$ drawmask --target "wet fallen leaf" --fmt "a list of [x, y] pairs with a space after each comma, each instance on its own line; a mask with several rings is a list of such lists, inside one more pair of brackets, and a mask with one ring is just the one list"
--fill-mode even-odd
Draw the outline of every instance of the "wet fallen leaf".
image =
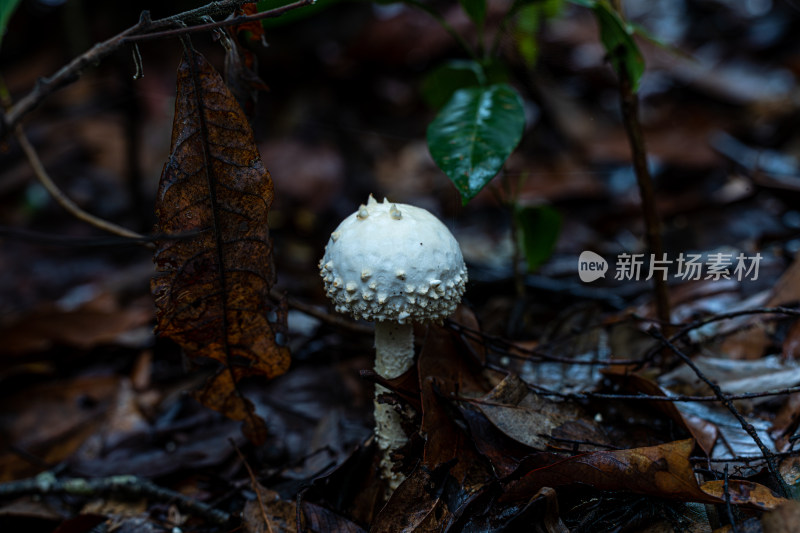
[[70, 346], [82, 349], [88, 349], [98, 345], [117, 342], [122, 335], [136, 328], [147, 325], [152, 318], [152, 307], [148, 304], [137, 303], [121, 308], [110, 294], [103, 294], [75, 309], [65, 309], [57, 305], [45, 304], [32, 312], [0, 327], [0, 335], [4, 340], [0, 349], [1, 354], [18, 355], [47, 350], [55, 345]]
[[[719, 434], [719, 430], [714, 424], [703, 419], [692, 413], [682, 412], [676, 402], [666, 401], [653, 401], [652, 405], [689, 431], [706, 454], [711, 454]], [[645, 376], [630, 372], [623, 366], [616, 365], [607, 368], [603, 372], [607, 377], [631, 393], [639, 393], [654, 396], [669, 396], [669, 391], [663, 388], [659, 384]]]
[[[731, 333], [724, 340], [721, 345], [721, 351], [733, 358], [742, 359], [756, 359], [761, 357], [771, 342], [768, 333], [769, 324], [766, 320], [775, 316], [767, 314], [756, 314], [758, 315], [747, 316], [735, 321], [727, 321], [726, 326]], [[775, 284], [769, 296], [763, 304], [764, 307], [776, 307], [784, 305], [792, 305], [800, 300], [800, 254], [797, 254], [789, 267], [781, 276]]]
[[242, 515], [243, 526], [246, 533], [261, 533], [275, 531], [286, 533], [292, 533], [297, 532], [295, 503], [282, 500], [277, 493], [258, 484], [254, 487], [258, 492], [258, 498], [246, 502]]
[[[564, 401], [553, 401], [529, 391], [527, 387], [517, 376], [511, 374], [484, 397], [470, 402], [485, 415], [495, 427], [514, 440], [535, 450], [543, 450], [549, 448], [562, 446], [557, 439], [575, 437], [570, 440], [607, 444], [607, 440], [599, 426], [582, 412], [577, 405]], [[568, 443], [564, 447], [571, 448]]]
[[[0, 482], [27, 477], [44, 469], [46, 464], [56, 464], [71, 456], [92, 435], [101, 427], [115, 399], [119, 378], [112, 376], [92, 376], [60, 381], [30, 387], [4, 399], [0, 404], [0, 425], [4, 430], [0, 443], [4, 452], [0, 456]], [[37, 458], [40, 463], [21, 460], [24, 456]]]
[[58, 522], [63, 518], [62, 514], [53, 508], [40, 498], [34, 498], [25, 496], [1, 505], [0, 506], [0, 519], [7, 517], [17, 517], [34, 518], [38, 520], [45, 520], [54, 522]]
[[459, 402], [459, 409], [467, 425], [473, 442], [478, 452], [488, 460], [499, 477], [505, 477], [511, 474], [517, 469], [524, 458], [534, 452], [534, 450], [522, 444], [505, 434], [488, 421], [484, 415], [468, 402]]
[[797, 530], [797, 525], [800, 524], [800, 502], [796, 501], [787, 501], [774, 508], [771, 512], [765, 513], [761, 520], [764, 533], [791, 533]]
[[[787, 502], [787, 500], [778, 496], [765, 486], [745, 480], [729, 479], [728, 482], [727, 492], [732, 504], [737, 505], [747, 505], [751, 507], [763, 510], [774, 509], [783, 503]], [[725, 484], [725, 480], [715, 480], [701, 484], [700, 489], [704, 492], [722, 501], [726, 501]]]
[[195, 51], [188, 47], [178, 70], [176, 106], [170, 156], [161, 176], [156, 207], [158, 222], [157, 233], [168, 236], [159, 241], [155, 259], [159, 274], [152, 280], [152, 291], [157, 305], [158, 335], [177, 341], [191, 360], [211, 359], [221, 363], [221, 368], [196, 395], [203, 404], [244, 423], [243, 432], [253, 443], [264, 443], [267, 427], [250, 402], [239, 392], [238, 384], [243, 378], [256, 375], [274, 377], [286, 371], [289, 364], [289, 350], [284, 346], [286, 332], [285, 307], [273, 305], [269, 299], [269, 290], [275, 278], [267, 215], [273, 196], [271, 180], [254, 145], [253, 134], [239, 106], [211, 65]]
[[[654, 446], [624, 450], [594, 452], [566, 458], [553, 455], [548, 458], [549, 462], [531, 470], [521, 478], [508, 484], [507, 489], [500, 500], [507, 502], [526, 500], [544, 486], [555, 487], [578, 483], [588, 485], [599, 490], [627, 491], [662, 498], [707, 503], [722, 503], [726, 500], [719, 492], [716, 482], [706, 483], [701, 487], [696, 480], [689, 456], [695, 445], [694, 439], [688, 439]], [[735, 484], [736, 496], [731, 498], [733, 503], [761, 510], [771, 508], [784, 500], [774, 495], [765, 487], [749, 481], [742, 484]]]
[[403, 533], [435, 531], [447, 531], [467, 506], [478, 496], [478, 492], [465, 491], [460, 482], [451, 473], [451, 469], [458, 463], [451, 461], [431, 470], [424, 466], [417, 469], [398, 488], [380, 512], [371, 526], [370, 533]]
[[306, 518], [306, 531], [314, 533], [365, 533], [364, 529], [346, 518], [337, 514], [330, 510], [314, 503], [304, 501], [302, 506], [304, 514]]

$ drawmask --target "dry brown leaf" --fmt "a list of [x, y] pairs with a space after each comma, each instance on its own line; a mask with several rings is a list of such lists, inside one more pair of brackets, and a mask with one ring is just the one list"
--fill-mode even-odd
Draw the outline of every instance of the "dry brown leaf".
[[86, 349], [99, 345], [113, 343], [123, 334], [148, 324], [152, 318], [152, 307], [148, 305], [133, 304], [122, 308], [106, 293], [94, 300], [90, 301], [75, 309], [63, 309], [56, 305], [48, 304], [10, 323], [4, 324], [0, 331], [0, 335], [4, 339], [0, 350], [2, 354], [18, 355], [46, 350], [55, 345], [63, 345]]
[[[711, 454], [719, 433], [718, 428], [712, 423], [693, 414], [681, 412], [675, 402], [667, 401], [662, 402], [656, 401], [651, 404], [689, 431], [706, 454]], [[645, 376], [630, 372], [625, 366], [615, 365], [603, 370], [603, 374], [628, 391], [634, 393], [640, 393], [653, 396], [668, 396], [667, 392], [653, 380]]]
[[[771, 315], [754, 315], [741, 320], [739, 326], [746, 325], [753, 326], [740, 331], [735, 332], [725, 339], [720, 350], [734, 358], [747, 359], [757, 359], [763, 355], [770, 342], [763, 320]], [[800, 254], [798, 254], [785, 272], [780, 277], [773, 288], [769, 297], [763, 307], [776, 307], [784, 305], [790, 305], [800, 301]]]
[[297, 532], [296, 520], [295, 503], [282, 500], [277, 493], [264, 487], [258, 483], [254, 488], [258, 492], [258, 497], [254, 500], [247, 501], [242, 514], [244, 532], [251, 533], [267, 533], [271, 532], [292, 533]]
[[798, 524], [800, 524], [800, 502], [796, 501], [787, 501], [778, 506], [770, 512], [764, 514], [761, 520], [764, 533], [792, 533], [797, 531]]
[[306, 530], [310, 533], [365, 533], [364, 529], [351, 521], [319, 505], [310, 502], [304, 501], [302, 505], [303, 513], [306, 519]]
[[558, 441], [552, 438], [573, 436], [575, 440], [605, 444], [609, 444], [600, 426], [584, 414], [579, 406], [571, 402], [550, 400], [529, 391], [526, 384], [515, 375], [509, 374], [506, 378], [484, 397], [471, 403], [484, 414], [489, 421], [499, 430], [512, 439], [535, 450], [543, 450], [553, 447], [558, 447]]
[[[745, 505], [762, 510], [767, 510], [776, 508], [787, 500], [774, 494], [771, 490], [764, 486], [747, 480], [729, 479], [727, 483], [728, 496], [732, 504], [737, 505]], [[726, 502], [725, 485], [725, 480], [716, 480], [703, 483], [699, 488], [704, 492], [716, 498], [722, 502]]]
[[[688, 439], [654, 446], [623, 450], [593, 452], [566, 458], [553, 455], [549, 459], [549, 463], [534, 469], [518, 480], [509, 483], [501, 501], [524, 501], [544, 486], [555, 487], [578, 483], [585, 484], [599, 490], [627, 491], [661, 498], [717, 504], [726, 502], [715, 482], [707, 483], [701, 487], [696, 480], [689, 456], [695, 445], [694, 439]], [[752, 482], [731, 482], [731, 498], [733, 503], [761, 510], [772, 508], [784, 500], [774, 495], [767, 488]]]
[[[91, 376], [32, 386], [4, 399], [0, 404], [0, 420], [3, 424], [4, 434], [0, 442], [5, 451], [0, 456], [0, 482], [28, 477], [41, 471], [44, 464], [56, 464], [71, 456], [88, 438], [96, 433], [105, 420], [117, 393], [119, 378], [112, 376]], [[36, 464], [21, 459], [20, 453], [10, 450], [11, 446], [41, 460], [42, 464]]]
[[201, 55], [188, 46], [178, 70], [176, 110], [174, 117], [170, 157], [163, 170], [156, 203], [157, 233], [175, 237], [159, 240], [155, 260], [159, 273], [152, 281], [152, 290], [157, 306], [158, 334], [179, 343], [191, 360], [212, 359], [222, 364], [220, 369], [196, 395], [203, 404], [243, 423], [243, 431], [253, 443], [263, 443], [266, 438], [266, 424], [255, 412], [254, 405], [239, 392], [238, 381], [249, 376], [274, 377], [287, 371], [290, 355], [284, 344], [286, 332], [285, 307], [272, 305], [268, 295], [275, 278], [267, 218], [273, 195], [272, 182], [255, 146], [252, 132], [243, 113], [219, 75]]

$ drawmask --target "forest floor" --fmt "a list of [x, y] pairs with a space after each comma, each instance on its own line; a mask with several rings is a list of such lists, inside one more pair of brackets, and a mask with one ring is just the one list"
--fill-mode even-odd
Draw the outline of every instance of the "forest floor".
[[[240, 388], [269, 429], [266, 442], [255, 447], [242, 433], [241, 424], [201, 405], [190, 394], [206, 381], [208, 373], [188, 365], [179, 346], [154, 334], [156, 312], [149, 283], [154, 274], [153, 249], [101, 231], [67, 214], [41, 185], [13, 134], [0, 143], [0, 531], [450, 531], [631, 531], [796, 531], [800, 454], [796, 451], [800, 416], [800, 170], [799, 7], [792, 2], [627, 1], [628, 15], [673, 49], [640, 40], [647, 66], [640, 92], [640, 112], [663, 228], [672, 314], [670, 326], [656, 320], [639, 193], [619, 109], [617, 86], [589, 10], [570, 5], [541, 27], [536, 67], [528, 70], [514, 54], [511, 33], [499, 40], [508, 58], [509, 79], [524, 97], [527, 123], [523, 140], [496, 181], [464, 207], [454, 186], [432, 161], [424, 136], [436, 112], [425, 101], [424, 79], [436, 66], [464, 54], [436, 20], [411, 5], [324, 1], [306, 14], [277, 19], [266, 30], [267, 47], [252, 45], [259, 77], [268, 87], [248, 111], [258, 148], [275, 186], [269, 221], [277, 281], [272, 293], [288, 296], [289, 371], [273, 379], [249, 378]], [[333, 228], [370, 196], [424, 207], [439, 216], [459, 240], [470, 275], [462, 306], [443, 326], [416, 327], [417, 361], [410, 375], [388, 384], [417, 411], [414, 435], [398, 463], [407, 480], [385, 504], [373, 438], [374, 351], [372, 325], [333, 313], [316, 267]], [[122, 48], [46, 99], [21, 124], [53, 181], [83, 210], [145, 235], [154, 232], [156, 190], [169, 153], [181, 44], [176, 38], [139, 43], [144, 76], [136, 80], [132, 46]], [[168, 6], [76, 0], [61, 3], [29, 0], [21, 2], [0, 47], [0, 76], [12, 104], [87, 48], [133, 25], [144, 8], [156, 19], [197, 6], [187, 1]], [[513, 237], [511, 199], [519, 206], [549, 205], [561, 215], [560, 235], [550, 257], [533, 272], [520, 272]], [[474, 29], [457, 2], [434, 2], [434, 7], [464, 39], [475, 40]], [[609, 264], [605, 277], [583, 282], [577, 265], [584, 251], [592, 251]], [[197, 33], [192, 42], [219, 71], [224, 72], [224, 48], [207, 33]], [[488, 20], [495, 22], [505, 3], [490, 1]], [[703, 269], [697, 277], [683, 269], [690, 258]], [[629, 269], [632, 257], [645, 258], [640, 272]]]

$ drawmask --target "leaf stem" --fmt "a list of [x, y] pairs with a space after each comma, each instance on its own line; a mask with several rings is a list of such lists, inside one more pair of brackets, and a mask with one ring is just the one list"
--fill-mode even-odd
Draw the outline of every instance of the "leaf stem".
[[[662, 260], [664, 251], [661, 222], [657, 211], [652, 177], [649, 170], [644, 137], [638, 113], [639, 105], [638, 95], [633, 88], [633, 82], [630, 78], [625, 68], [618, 69], [620, 102], [624, 125], [630, 145], [633, 165], [641, 198], [647, 245], [653, 261]], [[668, 296], [667, 283], [663, 276], [653, 275], [656, 314], [667, 337], [671, 332], [671, 310]]]

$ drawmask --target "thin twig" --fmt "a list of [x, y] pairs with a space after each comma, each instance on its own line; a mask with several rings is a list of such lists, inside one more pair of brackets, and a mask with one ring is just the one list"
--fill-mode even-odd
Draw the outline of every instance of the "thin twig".
[[[562, 356], [558, 356], [543, 352], [538, 349], [527, 349], [516, 345], [512, 342], [500, 337], [488, 334], [449, 320], [444, 322], [447, 327], [461, 334], [468, 339], [480, 342], [490, 350], [512, 358], [530, 360], [537, 359], [543, 361], [584, 365], [606, 366], [611, 365], [629, 365], [641, 363], [642, 359], [604, 359], [582, 360]], [[516, 353], [508, 351], [514, 349]]]
[[208, 30], [237, 25], [252, 21], [278, 17], [289, 11], [302, 7], [314, 4], [315, 0], [299, 0], [293, 3], [266, 11], [250, 15], [242, 15], [229, 19], [173, 29], [139, 35], [133, 35], [122, 39], [123, 44], [176, 36]]
[[[205, 17], [229, 14], [248, 0], [220, 0], [192, 10], [154, 21], [150, 19], [149, 12], [144, 11], [136, 24], [112, 37], [95, 45], [90, 49], [71, 61], [49, 77], [39, 79], [33, 90], [0, 115], [0, 138], [2, 138], [16, 126], [22, 118], [38, 106], [44, 99], [57, 90], [77, 80], [87, 67], [97, 64], [106, 57], [127, 44], [134, 41], [134, 37], [149, 34], [160, 37], [171, 36], [172, 33], [160, 31], [165, 29], [186, 26], [181, 32], [204, 31], [210, 25], [205, 23], [187, 26], [191, 22], [199, 23]], [[239, 17], [218, 23], [222, 26], [281, 15], [290, 10], [309, 5], [314, 0], [301, 0], [291, 4], [252, 15]]]
[[153, 245], [146, 236], [140, 234], [113, 223], [97, 217], [83, 210], [62, 192], [49, 176], [36, 151], [27, 138], [21, 127], [18, 124], [15, 128], [15, 135], [32, 168], [37, 179], [56, 201], [73, 216], [93, 226], [109, 233], [143, 242], [147, 246], [152, 247]]
[[[537, 394], [543, 396], [554, 396], [577, 401], [598, 399], [630, 401], [628, 400], [667, 402], [720, 402], [719, 396], [712, 396], [673, 395], [665, 396], [638, 394], [618, 394], [589, 392], [585, 393], [560, 393], [529, 384], [528, 388]], [[733, 401], [752, 399], [775, 396], [783, 396], [800, 392], [800, 385], [783, 389], [737, 394], [725, 394], [724, 398]]]
[[0, 498], [9, 498], [32, 494], [65, 494], [89, 497], [110, 493], [132, 497], [146, 497], [163, 502], [173, 503], [182, 511], [202, 517], [209, 521], [222, 526], [229, 522], [231, 517], [228, 513], [174, 491], [156, 485], [148, 480], [136, 476], [124, 475], [93, 479], [75, 478], [57, 478], [49, 471], [32, 478], [0, 483]]
[[692, 331], [714, 322], [736, 318], [743, 316], [757, 314], [781, 314], [793, 316], [800, 316], [800, 309], [784, 307], [759, 307], [761, 308], [743, 309], [741, 310], [718, 314], [702, 319], [693, 322], [683, 327], [673, 334], [668, 340], [674, 342], [685, 335]]
[[725, 464], [724, 471], [724, 481], [723, 490], [727, 514], [733, 533], [738, 533], [738, 530], [734, 516], [733, 509], [731, 503], [731, 499], [729, 483], [728, 468], [728, 464]]
[[721, 389], [714, 381], [707, 377], [697, 365], [685, 354], [664, 336], [655, 328], [651, 328], [650, 333], [667, 347], [685, 363], [689, 366], [698, 378], [708, 385], [720, 401], [731, 413], [737, 420], [745, 431], [755, 443], [763, 455], [769, 471], [775, 478], [784, 497], [788, 497], [788, 492], [784, 481], [775, 462], [775, 457], [772, 452], [766, 446], [758, 435], [755, 429], [743, 416], [736, 407], [733, 402]]
[[[681, 328], [669, 337], [669, 341], [674, 343], [692, 331], [699, 329], [711, 323], [722, 321], [749, 315], [762, 314], [781, 314], [791, 316], [800, 316], [800, 309], [785, 307], [761, 307], [759, 308], [744, 309], [725, 313], [717, 314], [712, 316], [697, 320]], [[657, 347], [650, 350], [642, 360], [650, 360], [660, 348]]]
[[57, 247], [84, 248], [121, 246], [144, 245], [158, 241], [181, 240], [191, 239], [205, 232], [210, 231], [210, 227], [203, 230], [195, 230], [173, 234], [156, 233], [146, 235], [141, 238], [117, 237], [89, 237], [83, 238], [60, 234], [47, 233], [12, 227], [0, 226], [0, 237], [17, 240], [29, 244]]

